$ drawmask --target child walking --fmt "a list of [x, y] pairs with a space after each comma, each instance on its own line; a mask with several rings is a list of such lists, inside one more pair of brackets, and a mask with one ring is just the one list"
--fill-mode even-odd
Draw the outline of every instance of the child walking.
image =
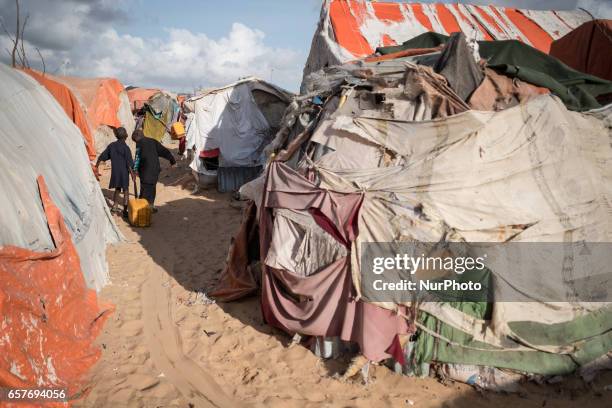
[[118, 212], [119, 198], [119, 193], [123, 191], [123, 217], [127, 217], [128, 213], [129, 187], [129, 175], [135, 182], [135, 174], [133, 170], [133, 161], [131, 151], [129, 147], [125, 142], [128, 136], [127, 132], [124, 127], [120, 127], [115, 130], [116, 141], [109, 144], [105, 150], [100, 155], [95, 166], [97, 173], [99, 164], [102, 161], [111, 160], [111, 176], [109, 185], [109, 189], [115, 189], [113, 199], [113, 205], [110, 212]]

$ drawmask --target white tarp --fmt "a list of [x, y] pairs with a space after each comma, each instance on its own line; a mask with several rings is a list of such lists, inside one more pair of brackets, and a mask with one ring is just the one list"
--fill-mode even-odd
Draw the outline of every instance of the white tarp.
[[[327, 0], [323, 2], [318, 25], [313, 37], [310, 52], [303, 73], [304, 79], [311, 73], [328, 66], [336, 65], [363, 57], [371, 53], [378, 47], [387, 46], [390, 40], [400, 44], [430, 30], [416, 15], [416, 7], [429, 23], [432, 31], [443, 34], [448, 34], [454, 26], [445, 27], [439, 14], [439, 6], [443, 6], [468, 37], [483, 40], [486, 33], [496, 40], [517, 39], [531, 45], [526, 34], [512, 22], [505, 7], [462, 4], [442, 4], [438, 5], [414, 2], [398, 2], [397, 6], [401, 16], [400, 20], [388, 18], [376, 10], [380, 3], [363, 0], [346, 1], [342, 0]], [[587, 13], [581, 10], [562, 11], [542, 10], [520, 10], [520, 12], [552, 37], [555, 40], [592, 18]], [[344, 37], [337, 37], [337, 26], [351, 26], [351, 36], [344, 31]], [[336, 15], [339, 21], [332, 21], [330, 9], [336, 5]], [[353, 41], [351, 50], [346, 48], [353, 38], [362, 37], [364, 41]], [[496, 22], [491, 24], [489, 20]]]
[[108, 282], [108, 269], [105, 256], [106, 244], [119, 241], [121, 236], [110, 215], [99, 185], [92, 172], [81, 133], [53, 97], [45, 88], [29, 76], [0, 63], [0, 161], [2, 169], [0, 176], [0, 245], [13, 245], [39, 251], [49, 250], [54, 248], [42, 207], [36, 180], [38, 175], [43, 175], [52, 199], [61, 211], [79, 254], [81, 265], [87, 286], [98, 290]]
[[186, 141], [188, 149], [195, 146], [195, 156], [189, 167], [200, 173], [207, 174], [199, 155], [202, 150], [220, 149], [219, 165], [223, 167], [254, 167], [264, 164], [263, 149], [273, 136], [271, 126], [258, 106], [252, 93], [255, 89], [267, 92], [277, 96], [288, 103], [288, 93], [256, 79], [247, 79], [225, 87], [209, 91], [189, 99], [186, 103], [191, 112], [189, 115], [186, 132]]

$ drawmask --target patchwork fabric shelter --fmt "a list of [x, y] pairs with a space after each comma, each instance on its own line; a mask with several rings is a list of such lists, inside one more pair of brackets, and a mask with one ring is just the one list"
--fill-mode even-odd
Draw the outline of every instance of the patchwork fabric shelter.
[[[207, 175], [216, 175], [218, 179], [218, 187], [220, 191], [235, 191], [244, 183], [256, 177], [261, 170], [263, 163], [263, 148], [270, 142], [279, 126], [283, 114], [292, 97], [290, 93], [271, 84], [256, 78], [247, 78], [227, 86], [206, 91], [184, 102], [184, 109], [189, 112], [186, 130], [187, 148], [194, 148], [195, 156], [189, 167], [196, 172]], [[218, 169], [208, 169], [200, 156], [204, 157], [211, 151], [218, 152]]]
[[612, 20], [594, 20], [585, 23], [574, 30], [553, 42], [550, 51], [550, 55], [557, 58], [569, 66], [579, 71], [593, 75], [608, 80], [612, 80], [612, 58], [609, 57], [612, 53]]
[[469, 38], [474, 37], [478, 40], [496, 40], [515, 39], [548, 53], [551, 43], [592, 18], [583, 10], [571, 11], [528, 10], [503, 7], [462, 4], [446, 4], [383, 2], [372, 2], [364, 0], [326, 0], [322, 7], [319, 23], [313, 38], [310, 52], [304, 71], [304, 76], [319, 69], [370, 55], [379, 47], [396, 45], [425, 32], [434, 32], [445, 34], [461, 31]]
[[[491, 303], [458, 299], [420, 302], [374, 298], [364, 288], [363, 247], [369, 243], [494, 243], [608, 243], [612, 234], [608, 204], [612, 194], [610, 132], [612, 105], [584, 113], [571, 111], [554, 92], [554, 86], [538, 87], [493, 66], [459, 67], [475, 74], [463, 84], [454, 80], [463, 72], [454, 66], [454, 57], [465, 55], [466, 41], [385, 60], [367, 59], [328, 68], [309, 75], [304, 83], [308, 93], [298, 97], [285, 113], [280, 130], [265, 151], [271, 160], [263, 176], [243, 186], [240, 192], [258, 205], [259, 258], [252, 257], [253, 215], [247, 215], [231, 251], [231, 256], [216, 294], [220, 300], [232, 300], [261, 289], [262, 310], [267, 323], [290, 333], [355, 342], [366, 359], [378, 361], [391, 357], [409, 372], [426, 375], [432, 362], [450, 372], [489, 370], [499, 381], [516, 380], [526, 373], [550, 376], [586, 371], [612, 363], [612, 307], [610, 301], [592, 302], [582, 299], [550, 301], [548, 293], [573, 293], [581, 279], [596, 280], [607, 270], [605, 265], [592, 269], [557, 268], [519, 273], [519, 268], [508, 272], [492, 263], [479, 278], [493, 291]], [[400, 344], [406, 334], [414, 334], [413, 342]], [[491, 54], [500, 58], [508, 51], [502, 47]], [[471, 55], [463, 58], [465, 65], [476, 64]], [[516, 41], [491, 41], [493, 47]], [[460, 97], [454, 89], [468, 90]]]

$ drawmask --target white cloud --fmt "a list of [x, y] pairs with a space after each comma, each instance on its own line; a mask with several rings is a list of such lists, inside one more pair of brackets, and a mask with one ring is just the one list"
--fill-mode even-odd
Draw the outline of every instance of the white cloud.
[[272, 72], [272, 80], [286, 86], [299, 83], [302, 62], [298, 53], [288, 49], [277, 49], [266, 46], [264, 33], [240, 23], [234, 23], [226, 36], [218, 39], [213, 39], [202, 33], [196, 33], [183, 29], [166, 29], [167, 39], [154, 38], [148, 39], [126, 35], [120, 35], [111, 28], [102, 33], [93, 47], [85, 46], [78, 52], [79, 60], [74, 62], [69, 71], [97, 76], [108, 75], [119, 77], [127, 84], [139, 84], [171, 88], [193, 89], [193, 87], [222, 85], [232, 82], [243, 76], [253, 75], [269, 79]]
[[[178, 28], [167, 28], [158, 37], [148, 38], [119, 33], [114, 27], [130, 25], [130, 18], [122, 7], [124, 3], [119, 0], [20, 0], [22, 7], [22, 16], [29, 12], [30, 16], [26, 30], [27, 44], [26, 48], [32, 67], [40, 68], [39, 58], [33, 47], [38, 47], [44, 56], [48, 71], [83, 76], [111, 76], [119, 78], [125, 85], [135, 85], [161, 87], [178, 91], [190, 91], [197, 87], [224, 85], [246, 75], [255, 75], [296, 91], [301, 80], [302, 70], [310, 41], [301, 50], [281, 49], [269, 46], [264, 32], [251, 28], [245, 23], [235, 22], [227, 33], [219, 38], [211, 38], [207, 34]], [[576, 0], [460, 0], [464, 2], [492, 3], [528, 8], [575, 8]], [[612, 18], [612, 3], [608, 0], [578, 0], [576, 6], [585, 8], [597, 17]], [[10, 30], [14, 30], [15, 0], [0, 0], [0, 16]], [[5, 50], [11, 45], [4, 33], [0, 31], [0, 60], [7, 62], [9, 58]]]
[[[296, 90], [299, 85], [306, 49], [299, 53], [295, 50], [269, 47], [264, 32], [238, 22], [234, 23], [228, 33], [220, 38], [211, 38], [204, 33], [175, 28], [166, 28], [158, 38], [146, 38], [118, 33], [113, 26], [113, 21], [124, 18], [114, 1], [100, 0], [88, 3], [76, 0], [56, 2], [55, 7], [38, 4], [28, 10], [31, 16], [26, 31], [26, 50], [33, 68], [39, 68], [39, 58], [33, 47], [39, 47], [44, 56], [48, 71], [60, 74], [88, 76], [110, 76], [119, 78], [124, 84], [159, 87], [179, 91], [189, 91], [204, 86], [220, 86], [234, 81], [241, 77], [253, 75]], [[0, 0], [0, 13], [11, 30], [10, 22], [14, 25], [14, 14], [4, 12], [10, 9], [10, 0]], [[1, 59], [6, 62], [9, 58], [4, 49], [11, 44], [3, 34], [0, 38]], [[46, 26], [45, 32], [41, 32], [41, 26]]]

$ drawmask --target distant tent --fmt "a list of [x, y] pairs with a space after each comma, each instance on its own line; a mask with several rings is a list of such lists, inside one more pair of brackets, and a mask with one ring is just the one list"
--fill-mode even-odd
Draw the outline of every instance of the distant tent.
[[177, 121], [180, 108], [175, 95], [162, 91], [158, 91], [144, 103], [145, 111], [145, 115], [143, 125], [143, 132], [146, 137], [152, 138], [161, 142], [165, 135], [169, 137], [170, 126]]
[[[292, 97], [290, 93], [264, 81], [254, 78], [247, 78], [221, 88], [208, 90], [184, 102], [184, 109], [189, 112], [187, 124], [186, 144], [188, 148], [195, 147], [195, 156], [189, 167], [201, 174], [218, 177], [218, 191], [235, 191], [243, 184], [253, 179], [260, 173], [263, 163], [263, 149], [273, 137], [280, 124], [282, 116]], [[209, 168], [201, 158], [214, 151], [218, 152], [218, 169]]]
[[517, 39], [547, 53], [553, 40], [560, 38], [574, 28], [591, 19], [589, 14], [581, 10], [571, 11], [528, 10], [494, 6], [480, 6], [465, 4], [443, 4], [384, 2], [373, 2], [361, 0], [326, 0], [322, 8], [319, 24], [312, 41], [311, 49], [304, 71], [305, 76], [324, 67], [371, 55], [377, 47], [396, 45], [423, 33], [432, 31], [444, 34], [461, 31], [470, 36], [473, 31], [477, 40], [494, 40]]
[[50, 78], [51, 77], [30, 69], [24, 69], [22, 70], [35, 79], [48, 90], [62, 107], [68, 116], [80, 130], [83, 136], [90, 161], [95, 161], [97, 153], [95, 147], [95, 142], [85, 114], [77, 98], [71, 90], [65, 85]]
[[149, 88], [145, 88], [133, 87], [126, 90], [132, 112], [135, 112], [142, 108], [149, 98], [161, 91], [159, 89]]
[[62, 76], [47, 76], [69, 87], [77, 97], [86, 112], [89, 124], [94, 136], [96, 150], [99, 154], [109, 143], [115, 140], [112, 128], [122, 126], [131, 134], [136, 126], [130, 107], [130, 102], [122, 84], [115, 78], [86, 78]]
[[612, 20], [595, 20], [584, 23], [579, 27], [552, 43], [551, 47], [550, 54], [576, 70], [596, 76], [608, 80], [612, 80]]

